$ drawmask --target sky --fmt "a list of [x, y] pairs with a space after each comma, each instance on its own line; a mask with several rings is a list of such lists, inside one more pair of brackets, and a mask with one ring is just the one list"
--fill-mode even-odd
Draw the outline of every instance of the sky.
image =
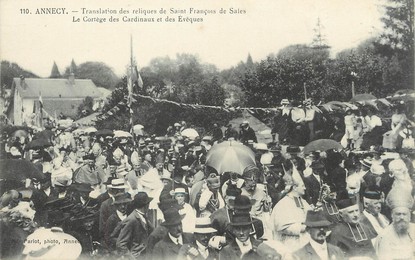
[[[230, 68], [245, 60], [250, 52], [254, 61], [259, 61], [291, 44], [308, 44], [312, 41], [318, 18], [323, 26], [322, 32], [331, 48], [332, 55], [344, 49], [356, 47], [362, 40], [379, 35], [382, 30], [381, 18], [383, 14], [382, 2], [378, 0], [171, 0], [155, 0], [151, 1], [135, 0], [110, 1], [106, 0], [73, 0], [69, 1], [57, 0], [0, 0], [0, 59], [18, 63], [23, 68], [43, 77], [49, 77], [54, 60], [62, 73], [74, 58], [76, 65], [88, 61], [102, 61], [112, 68], [119, 77], [124, 74], [129, 63], [130, 51], [130, 35], [133, 39], [133, 53], [139, 68], [148, 65], [153, 58], [168, 56], [174, 58], [177, 53], [190, 53], [198, 55], [202, 62], [214, 64], [220, 69]], [[101, 8], [137, 10], [141, 8], [159, 10], [163, 8], [167, 10], [167, 15], [154, 15], [163, 19], [163, 22], [146, 23], [128, 22], [109, 23], [83, 22], [77, 23], [72, 21], [74, 17], [99, 17], [95, 15], [81, 15], [81, 8], [94, 9]], [[185, 9], [187, 13], [181, 16], [204, 18], [202, 23], [177, 22], [177, 14], [169, 14], [170, 7], [175, 10]], [[35, 13], [37, 8], [43, 7], [66, 8], [67, 14], [41, 15]], [[217, 10], [215, 15], [189, 15], [189, 8], [200, 10]], [[245, 14], [235, 13], [230, 15], [229, 8], [244, 10]], [[164, 22], [165, 16], [176, 17], [176, 22]], [[217, 14], [220, 8], [227, 10], [227, 14]], [[129, 14], [128, 17], [147, 17], [151, 16]], [[26, 7], [32, 14], [21, 14]], [[124, 15], [115, 15], [121, 19]]]

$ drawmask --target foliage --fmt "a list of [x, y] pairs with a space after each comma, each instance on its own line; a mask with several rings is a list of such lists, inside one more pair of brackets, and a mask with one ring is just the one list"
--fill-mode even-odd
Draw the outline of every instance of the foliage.
[[[200, 104], [216, 106], [223, 106], [226, 97], [224, 88], [222, 88], [217, 70], [215, 66], [208, 64], [201, 64], [198, 57], [190, 54], [178, 54], [174, 60], [167, 57], [163, 58], [157, 58], [151, 61], [149, 66], [141, 69], [141, 74], [145, 88], [141, 92], [156, 98], [161, 98], [171, 100], [179, 103], [194, 104]], [[198, 109], [188, 106], [181, 106], [165, 103], [155, 103], [147, 99], [138, 98], [136, 102], [132, 104], [133, 114], [133, 122], [142, 124], [148, 132], [159, 134], [165, 134], [168, 126], [180, 121], [186, 121], [189, 126], [203, 127], [209, 130], [212, 126], [214, 122], [224, 125], [231, 119], [234, 114], [214, 109]], [[124, 127], [127, 131], [129, 128], [129, 115], [128, 111], [124, 110], [109, 119], [98, 122], [97, 126], [117, 129]], [[126, 76], [117, 86], [112, 95], [108, 103], [104, 107], [105, 112], [115, 106], [127, 96], [127, 81]]]
[[385, 41], [387, 45], [400, 50], [406, 51], [410, 54], [413, 54], [414, 46], [414, 0], [388, 0], [388, 2], [385, 6], [385, 15], [382, 19], [385, 28], [384, 32], [381, 36], [381, 39]]
[[[112, 90], [119, 81], [119, 79], [112, 69], [109, 66], [102, 62], [86, 62], [76, 66], [75, 63], [75, 68], [74, 75], [75, 73], [75, 78], [80, 79], [91, 79], [97, 87], [101, 87]], [[65, 71], [64, 77], [68, 77], [70, 73], [70, 66], [68, 66]], [[73, 65], [74, 63], [73, 59], [72, 61]]]
[[88, 96], [83, 100], [83, 101], [78, 108], [77, 114], [77, 118], [81, 118], [90, 115], [93, 111], [93, 105], [94, 101], [92, 97]]
[[37, 75], [20, 67], [18, 64], [10, 62], [6, 60], [2, 60], [1, 63], [1, 69], [0, 67], [1, 75], [0, 82], [2, 89], [5, 88], [10, 89], [12, 85], [13, 79], [13, 78], [23, 76], [26, 78], [40, 78]]
[[62, 77], [57, 66], [56, 62], [54, 62], [53, 65], [50, 76], [48, 77], [51, 78], [60, 78]]

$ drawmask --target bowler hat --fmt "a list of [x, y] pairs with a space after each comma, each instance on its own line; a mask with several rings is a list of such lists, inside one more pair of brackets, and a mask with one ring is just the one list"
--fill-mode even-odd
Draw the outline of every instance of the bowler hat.
[[133, 202], [133, 206], [134, 204], [135, 208], [141, 208], [150, 203], [153, 199], [153, 198], [148, 197], [147, 193], [145, 192], [138, 192], [134, 197]]
[[92, 191], [93, 190], [91, 186], [89, 184], [85, 183], [73, 183], [69, 186], [70, 188], [70, 190], [81, 192], [88, 192], [88, 193]]
[[249, 226], [253, 224], [254, 222], [254, 220], [253, 220], [248, 212], [240, 214], [238, 214], [234, 215], [232, 218], [230, 223], [228, 224], [231, 226]]
[[298, 146], [289, 146], [286, 148], [286, 152], [292, 154], [296, 154], [302, 151], [300, 149]]
[[321, 227], [330, 226], [332, 223], [327, 219], [323, 213], [323, 211], [321, 210], [313, 211], [315, 210], [309, 210], [308, 212], [307, 210], [306, 220], [304, 224], [308, 227]]
[[233, 207], [235, 209], [246, 210], [250, 210], [252, 206], [253, 205], [254, 205], [256, 201], [255, 199], [251, 199], [248, 197], [244, 195], [239, 195], [233, 200], [229, 200], [229, 205]]
[[164, 212], [163, 213], [165, 221], [162, 223], [161, 224], [161, 225], [166, 226], [174, 226], [178, 225], [182, 223], [182, 219], [185, 217], [185, 213], [184, 215], [180, 215], [178, 209], [173, 208], [169, 208]]
[[114, 205], [128, 203], [132, 201], [131, 196], [127, 193], [118, 193], [120, 194], [116, 194], [114, 197], [115, 200], [114, 201], [112, 204]]

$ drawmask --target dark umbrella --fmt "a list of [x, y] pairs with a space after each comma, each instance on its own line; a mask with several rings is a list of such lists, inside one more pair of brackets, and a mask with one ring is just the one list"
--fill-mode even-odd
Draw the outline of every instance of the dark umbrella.
[[37, 139], [30, 141], [26, 147], [27, 150], [33, 149], [34, 150], [42, 149], [47, 147], [52, 146], [52, 145], [49, 140], [43, 139]]
[[35, 178], [39, 180], [44, 179], [45, 175], [37, 168], [36, 168], [34, 164], [29, 161], [20, 159], [0, 159], [0, 180], [16, 180], [18, 181], [22, 180]]
[[35, 134], [33, 139], [37, 139], [52, 140], [52, 138], [54, 135], [53, 131], [52, 131], [48, 129], [41, 131]]
[[393, 101], [402, 101], [406, 102], [411, 101], [415, 101], [415, 91], [411, 89], [402, 89], [395, 92], [391, 99]]
[[95, 135], [98, 137], [99, 136], [114, 136], [114, 132], [112, 130], [108, 129], [101, 129], [96, 132], [95, 131]]
[[235, 172], [242, 174], [244, 169], [249, 165], [256, 165], [255, 160], [255, 155], [252, 150], [248, 147], [240, 143], [233, 141], [226, 141], [219, 144], [214, 145], [207, 154], [206, 165], [216, 169], [219, 174], [230, 171]]
[[351, 102], [353, 102], [364, 101], [377, 99], [374, 95], [366, 93], [362, 94], [358, 94], [353, 97], [350, 101]]
[[311, 142], [304, 147], [303, 152], [305, 154], [307, 154], [314, 151], [326, 151], [331, 149], [335, 149], [339, 150], [343, 149], [343, 146], [339, 143], [331, 139], [320, 139]]

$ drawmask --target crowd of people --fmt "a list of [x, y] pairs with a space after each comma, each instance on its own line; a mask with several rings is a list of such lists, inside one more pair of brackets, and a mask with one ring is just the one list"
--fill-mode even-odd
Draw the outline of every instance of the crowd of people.
[[[415, 231], [413, 213], [414, 150], [391, 147], [382, 150], [380, 145], [371, 147], [369, 151], [357, 150], [355, 135], [359, 120], [349, 109], [344, 117], [346, 149], [315, 150], [305, 153], [300, 146], [289, 143], [286, 125], [281, 124], [272, 131], [276, 136], [270, 144], [259, 143], [255, 132], [245, 120], [237, 131], [230, 123], [225, 131], [215, 124], [211, 136], [191, 137], [180, 135], [187, 127], [184, 122], [174, 124], [164, 137], [147, 136], [117, 137], [112, 130], [102, 130], [85, 133], [71, 125], [63, 126], [45, 125], [46, 130], [18, 137], [10, 135], [2, 139], [1, 164], [13, 162], [18, 168], [21, 161], [29, 161], [39, 172], [38, 177], [29, 176], [18, 180], [9, 177], [1, 179], [0, 218], [0, 258], [77, 259], [89, 258], [104, 259], [122, 258], [133, 259], [350, 259], [413, 259], [415, 255]], [[254, 156], [253, 162], [239, 171], [219, 172], [207, 162], [209, 152], [213, 152], [215, 146], [222, 142], [240, 143], [250, 148]], [[400, 132], [413, 127], [405, 119], [394, 116], [390, 131]], [[374, 122], [366, 125], [368, 136], [379, 123], [377, 119], [369, 117]], [[279, 116], [286, 116], [283, 111]]]

